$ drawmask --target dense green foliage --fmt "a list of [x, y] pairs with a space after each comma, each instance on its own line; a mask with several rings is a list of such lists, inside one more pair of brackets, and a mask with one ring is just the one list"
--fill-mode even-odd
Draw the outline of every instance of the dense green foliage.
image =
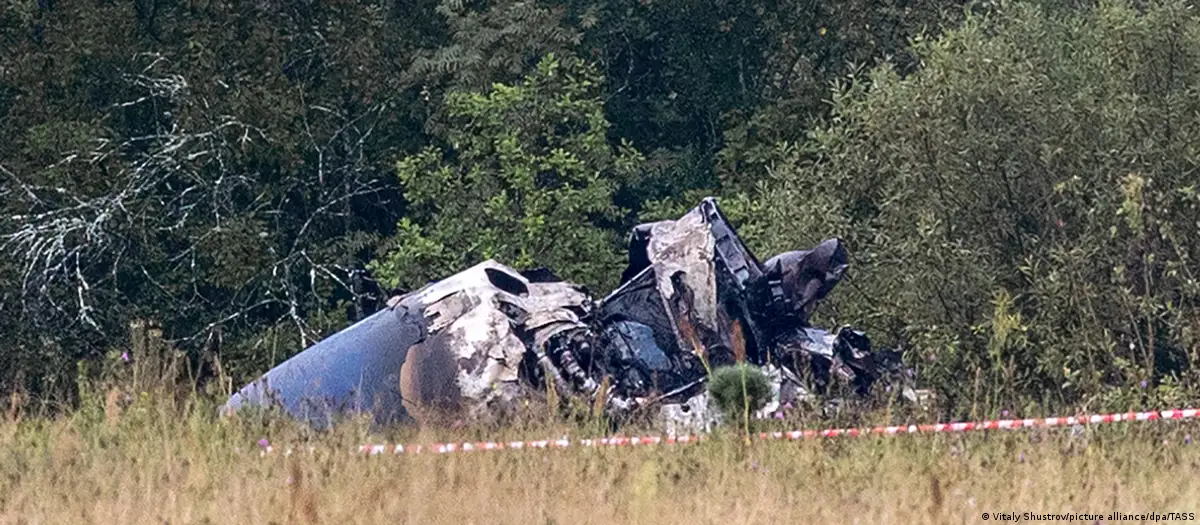
[[775, 228], [762, 242], [776, 251], [834, 233], [849, 239], [855, 254], [853, 292], [837, 295], [839, 320], [867, 320], [906, 346], [954, 407], [1043, 402], [1125, 407], [1140, 400], [1146, 387], [1182, 402], [1179, 381], [1195, 384], [1193, 362], [1200, 356], [1197, 266], [1197, 142], [1200, 138], [1200, 26], [1186, 4], [1171, 4], [1142, 11], [1116, 3], [1068, 17], [1048, 15], [1036, 6], [1015, 3], [990, 16], [971, 19], [942, 38], [916, 43], [913, 49], [923, 62], [920, 71], [904, 79], [885, 66], [840, 88], [832, 115], [804, 144], [784, 152], [762, 204], [762, 221]]
[[627, 145], [615, 153], [607, 141], [608, 126], [600, 99], [597, 75], [577, 59], [561, 63], [550, 54], [532, 75], [515, 87], [498, 84], [488, 93], [455, 92], [446, 99], [446, 111], [452, 120], [444, 139], [454, 150], [448, 154], [434, 147], [399, 161], [398, 170], [409, 212], [400, 222], [388, 249], [374, 265], [376, 276], [391, 285], [411, 288], [445, 276], [484, 259], [494, 258], [524, 268], [544, 265], [561, 271], [562, 277], [602, 289], [614, 288], [625, 258], [617, 250], [619, 242], [610, 226], [622, 224], [613, 199], [617, 182], [634, 180], [641, 157]]
[[946, 411], [1063, 404], [1119, 407], [1191, 395], [1200, 348], [1196, 150], [1200, 122], [1200, 26], [1188, 2], [1086, 6], [1063, 2], [850, 1], [445, 1], [254, 4], [139, 0], [129, 4], [13, 1], [0, 6], [0, 253], [0, 391], [27, 390], [47, 398], [70, 394], [75, 363], [127, 347], [129, 323], [143, 318], [161, 323], [167, 340], [200, 364], [242, 381], [377, 307], [388, 287], [413, 288], [489, 257], [520, 267], [546, 266], [603, 294], [619, 276], [625, 234], [635, 222], [674, 215], [715, 193], [762, 257], [840, 234], [852, 248], [851, 279], [834, 293], [822, 319], [868, 328], [878, 344], [900, 345], [939, 392]]

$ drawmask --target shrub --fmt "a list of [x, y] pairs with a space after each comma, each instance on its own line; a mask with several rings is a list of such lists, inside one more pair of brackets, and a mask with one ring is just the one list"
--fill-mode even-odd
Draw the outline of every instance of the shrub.
[[711, 398], [723, 414], [730, 419], [739, 418], [748, 410], [752, 412], [759, 410], [771, 399], [772, 393], [768, 379], [762, 371], [756, 367], [742, 363], [737, 365], [717, 368], [713, 371], [709, 380], [709, 391]]

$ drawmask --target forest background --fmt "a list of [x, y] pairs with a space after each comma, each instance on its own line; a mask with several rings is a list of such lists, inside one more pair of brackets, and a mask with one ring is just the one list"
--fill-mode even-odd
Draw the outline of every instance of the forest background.
[[716, 195], [754, 251], [763, 257], [840, 235], [852, 254], [851, 275], [821, 309], [818, 323], [866, 328], [877, 345], [901, 348], [947, 418], [1013, 409], [1027, 414], [1062, 408], [1122, 410], [1195, 400], [1200, 384], [1200, 176], [1200, 18], [1191, 2], [876, 0], [215, 1], [155, 0], [114, 1], [6, 0], [0, 7], [0, 344], [0, 391], [61, 408], [77, 400], [80, 363], [111, 363], [145, 348], [129, 336], [149, 328], [195, 372], [237, 385], [379, 307], [391, 289], [412, 289], [489, 257], [519, 267], [546, 266], [602, 295], [617, 283], [628, 229], [638, 222], [674, 217], [708, 195]]

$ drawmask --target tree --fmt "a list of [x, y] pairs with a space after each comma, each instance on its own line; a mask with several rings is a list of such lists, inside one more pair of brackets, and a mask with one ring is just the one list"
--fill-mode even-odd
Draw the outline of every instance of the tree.
[[959, 413], [972, 406], [1010, 406], [1014, 403], [1094, 403], [1123, 408], [1140, 398], [1144, 380], [1161, 395], [1173, 394], [1176, 381], [1195, 382], [1200, 330], [1196, 208], [1197, 141], [1200, 137], [1200, 40], [1200, 22], [1184, 3], [1168, 2], [1138, 9], [1114, 1], [1095, 8], [1053, 17], [1034, 4], [1005, 4], [989, 15], [971, 17], [962, 27], [913, 46], [922, 68], [906, 78], [885, 65], [851, 81], [836, 92], [834, 113], [805, 146], [782, 151], [760, 198], [767, 244], [778, 249], [836, 234], [848, 238], [856, 255], [851, 286], [858, 292], [837, 302], [845, 318], [868, 319], [906, 345]]
[[[617, 203], [639, 214], [647, 202], [670, 198], [673, 209], [686, 208], [683, 192], [746, 191], [762, 176], [772, 145], [782, 140], [800, 141], [814, 119], [826, 113], [829, 83], [861, 65], [872, 65], [895, 54], [908, 71], [916, 67], [905, 51], [910, 38], [926, 33], [933, 34], [961, 19], [963, 0], [927, 0], [815, 2], [804, 0], [699, 1], [691, 0], [587, 1], [492, 0], [477, 2], [442, 0], [437, 7], [447, 30], [444, 39], [422, 51], [406, 74], [437, 100], [449, 89], [482, 89], [494, 82], [513, 82], [528, 73], [545, 53], [586, 58], [604, 75], [605, 114], [612, 124], [609, 141], [628, 140], [649, 158], [641, 177], [618, 193]], [[447, 124], [436, 118], [429, 123], [436, 135]]]
[[605, 290], [614, 285], [621, 266], [620, 210], [614, 205], [613, 194], [619, 184], [633, 176], [641, 158], [627, 145], [615, 150], [609, 145], [598, 74], [580, 60], [548, 56], [539, 63], [535, 72], [516, 85], [495, 84], [488, 92], [455, 91], [446, 96], [445, 107], [452, 122], [443, 138], [450, 150], [432, 147], [398, 162], [398, 175], [411, 213], [398, 223], [398, 231], [385, 254], [372, 264], [376, 275], [393, 286], [414, 287], [448, 275], [489, 257], [519, 267], [547, 266], [566, 278]]
[[9, 336], [0, 346], [0, 391], [23, 386], [47, 394], [51, 381], [73, 375], [75, 360], [95, 357], [127, 341], [127, 324], [138, 317], [159, 320], [172, 343], [197, 354], [219, 348], [235, 380], [247, 379], [348, 321], [342, 305], [366, 293], [355, 282], [375, 240], [389, 231], [403, 211], [388, 164], [424, 143], [419, 87], [409, 85], [397, 74], [439, 28], [436, 17], [421, 15], [426, 3], [252, 4], [150, 2], [85, 4], [12, 2], [0, 10], [0, 169], [0, 271], [0, 326]]

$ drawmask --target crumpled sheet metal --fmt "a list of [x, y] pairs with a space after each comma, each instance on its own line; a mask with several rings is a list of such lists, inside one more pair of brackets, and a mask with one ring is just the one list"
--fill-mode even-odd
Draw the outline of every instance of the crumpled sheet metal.
[[772, 257], [763, 265], [773, 295], [778, 299], [787, 298], [789, 312], [779, 312], [792, 317], [801, 324], [806, 325], [810, 316], [818, 303], [827, 295], [840, 280], [849, 266], [848, 255], [843, 242], [839, 238], [827, 239], [812, 249], [785, 252]]
[[553, 334], [584, 327], [573, 310], [586, 311], [592, 301], [579, 287], [565, 283], [531, 283], [511, 268], [490, 260], [392, 301], [389, 307], [324, 340], [279, 365], [231, 397], [224, 408], [230, 412], [244, 405], [278, 404], [291, 415], [320, 427], [328, 424], [333, 414], [345, 412], [370, 412], [378, 424], [461, 415], [480, 417], [485, 412], [500, 409], [520, 395], [519, 367], [527, 348], [513, 328], [535, 319], [534, 338], [544, 343]]
[[694, 319], [713, 331], [717, 331], [716, 279], [713, 259], [714, 239], [702, 213], [698, 208], [690, 211], [678, 220], [656, 222], [651, 225], [651, 236], [647, 251], [651, 265], [655, 270], [657, 288], [663, 299], [669, 302], [674, 299], [678, 292], [672, 276], [682, 275], [681, 282], [694, 294], [690, 306], [695, 314]]
[[831, 380], [853, 383], [860, 392], [867, 389], [889, 363], [899, 362], [895, 352], [873, 352], [864, 333], [841, 329], [834, 333], [807, 326], [810, 311], [841, 278], [847, 258], [840, 240], [830, 239], [812, 250], [787, 252], [760, 264], [710, 197], [679, 219], [640, 225], [631, 234], [629, 262], [620, 287], [597, 304], [582, 288], [557, 279], [549, 272], [519, 272], [490, 260], [389, 302], [389, 307], [289, 359], [231, 397], [225, 408], [277, 403], [294, 416], [322, 427], [338, 412], [372, 412], [377, 423], [501, 419], [518, 402], [545, 390], [548, 380], [563, 397], [580, 396], [616, 420], [634, 412], [659, 414], [671, 427], [710, 428], [720, 417], [708, 405], [703, 386], [708, 369], [743, 361], [763, 366], [771, 380], [773, 398], [759, 417], [785, 403], [824, 395]]
[[[759, 357], [757, 346], [761, 333], [745, 304], [752, 292], [748, 289], [762, 277], [761, 265], [737, 235], [712, 198], [707, 198], [679, 219], [639, 225], [630, 238], [630, 265], [624, 274], [625, 286], [605, 300], [605, 311], [617, 311], [662, 331], [660, 308], [629, 308], [626, 303], [614, 308], [609, 302], [630, 303], [621, 295], [629, 293], [648, 294], [631, 283], [653, 278], [658, 296], [642, 298], [641, 303], [659, 302], [671, 328], [673, 342], [662, 347], [700, 355], [714, 366]], [[639, 319], [648, 314], [651, 320]]]

